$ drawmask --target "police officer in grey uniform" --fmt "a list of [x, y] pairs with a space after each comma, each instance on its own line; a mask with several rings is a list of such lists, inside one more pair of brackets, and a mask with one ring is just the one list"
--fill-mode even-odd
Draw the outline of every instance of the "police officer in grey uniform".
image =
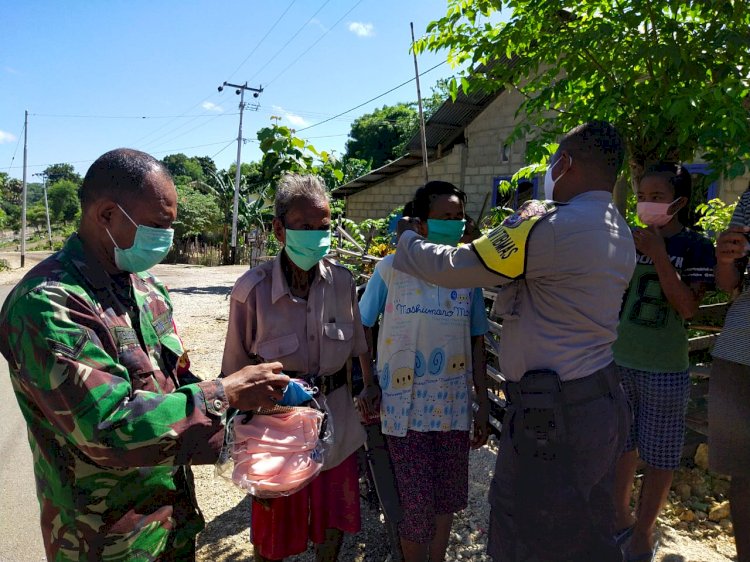
[[612, 192], [624, 155], [622, 140], [612, 125], [603, 122], [589, 122], [574, 129], [563, 138], [550, 163], [545, 180], [546, 201], [528, 201], [502, 225], [470, 245], [457, 248], [429, 243], [412, 231], [415, 219], [403, 219], [394, 268], [445, 287], [500, 286], [494, 312], [502, 318], [500, 369], [507, 381], [506, 395], [509, 401], [489, 497], [491, 512], [488, 551], [495, 562], [622, 561], [622, 553], [615, 542], [612, 491], [615, 462], [623, 448], [630, 421], [630, 411], [614, 369], [612, 349], [623, 295], [635, 267], [635, 249], [629, 228], [612, 202]]

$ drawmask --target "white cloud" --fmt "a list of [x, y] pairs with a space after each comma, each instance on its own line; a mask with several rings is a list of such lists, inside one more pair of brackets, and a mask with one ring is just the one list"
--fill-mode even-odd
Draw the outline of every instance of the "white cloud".
[[18, 70], [15, 69], [15, 68], [8, 66], [4, 66], [4, 70], [8, 73], [13, 74], [19, 74]]
[[327, 27], [319, 20], [316, 18], [314, 18], [310, 20], [309, 24], [315, 26], [319, 27], [323, 32], [327, 32], [329, 31]]
[[289, 123], [297, 127], [300, 127], [308, 125], [308, 122], [302, 117], [286, 110], [279, 106], [275, 105], [271, 107], [274, 109], [274, 110], [283, 114], [283, 118], [289, 121]]
[[14, 142], [18, 139], [16, 136], [10, 133], [0, 130], [0, 144]]
[[223, 107], [219, 105], [213, 103], [209, 101], [206, 101], [202, 103], [203, 110], [204, 109], [210, 111], [219, 112], [223, 112]]
[[374, 25], [370, 23], [356, 22], [350, 22], [348, 26], [348, 30], [354, 33], [360, 37], [370, 37], [375, 35], [374, 29]]

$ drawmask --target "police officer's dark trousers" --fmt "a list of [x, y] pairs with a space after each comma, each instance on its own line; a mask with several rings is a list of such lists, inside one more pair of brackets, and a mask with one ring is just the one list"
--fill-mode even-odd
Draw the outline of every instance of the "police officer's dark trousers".
[[[491, 509], [488, 553], [495, 562], [622, 562], [622, 553], [613, 538], [615, 522], [612, 496], [615, 462], [622, 452], [632, 416], [625, 396], [611, 366], [594, 373], [598, 378], [572, 384], [560, 382], [562, 406], [556, 423], [559, 440], [552, 449], [536, 454], [523, 444], [525, 408], [519, 402], [510, 405], [505, 417], [494, 477], [491, 483], [489, 495]], [[609, 390], [584, 392], [591, 385], [610, 384]], [[566, 387], [577, 392], [565, 392]]]

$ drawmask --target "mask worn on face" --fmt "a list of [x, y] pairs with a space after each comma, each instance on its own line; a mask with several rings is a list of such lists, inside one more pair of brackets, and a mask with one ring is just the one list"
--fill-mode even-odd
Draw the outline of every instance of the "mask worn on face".
[[309, 270], [314, 266], [328, 253], [331, 243], [331, 237], [330, 230], [293, 230], [286, 228], [286, 241], [285, 250], [289, 258], [296, 266], [305, 271]]
[[[548, 166], [546, 172], [544, 180], [544, 192], [546, 200], [554, 200], [554, 189], [555, 185], [565, 174], [567, 170], [555, 179], [553, 181], [552, 174], [552, 170], [561, 160], [561, 156], [552, 166]], [[572, 156], [569, 156], [569, 165], [572, 165]]]
[[146, 271], [162, 261], [171, 248], [174, 232], [173, 228], [163, 229], [139, 225], [133, 221], [120, 205], [116, 205], [123, 213], [136, 227], [136, 234], [132, 246], [126, 249], [119, 248], [109, 230], [106, 231], [115, 245], [115, 264], [120, 270], [135, 273]]
[[428, 228], [427, 240], [437, 244], [444, 244], [453, 246], [457, 245], [464, 232], [466, 220], [455, 220], [427, 219], [427, 230]]
[[640, 220], [646, 225], [660, 227], [664, 226], [670, 222], [679, 209], [673, 213], [668, 213], [669, 209], [679, 198], [671, 203], [643, 202], [637, 202], [637, 214]]

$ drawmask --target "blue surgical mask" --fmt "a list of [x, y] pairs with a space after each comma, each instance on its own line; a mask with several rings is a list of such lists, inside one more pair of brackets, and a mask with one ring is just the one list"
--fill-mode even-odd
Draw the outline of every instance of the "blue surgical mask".
[[285, 250], [288, 257], [296, 266], [305, 271], [312, 269], [329, 251], [331, 243], [331, 237], [330, 230], [293, 230], [286, 228], [286, 237]]
[[456, 246], [459, 242], [464, 232], [466, 220], [454, 220], [427, 219], [427, 240], [434, 243]]
[[146, 271], [162, 261], [171, 248], [174, 232], [172, 228], [164, 229], [138, 225], [124, 210], [121, 206], [117, 205], [123, 213], [136, 227], [136, 234], [132, 246], [126, 249], [119, 248], [108, 229], [107, 232], [115, 245], [115, 264], [120, 270], [135, 273]]
[[291, 379], [284, 391], [282, 400], [277, 403], [282, 406], [298, 406], [310, 401], [313, 399], [313, 393], [311, 388]]

